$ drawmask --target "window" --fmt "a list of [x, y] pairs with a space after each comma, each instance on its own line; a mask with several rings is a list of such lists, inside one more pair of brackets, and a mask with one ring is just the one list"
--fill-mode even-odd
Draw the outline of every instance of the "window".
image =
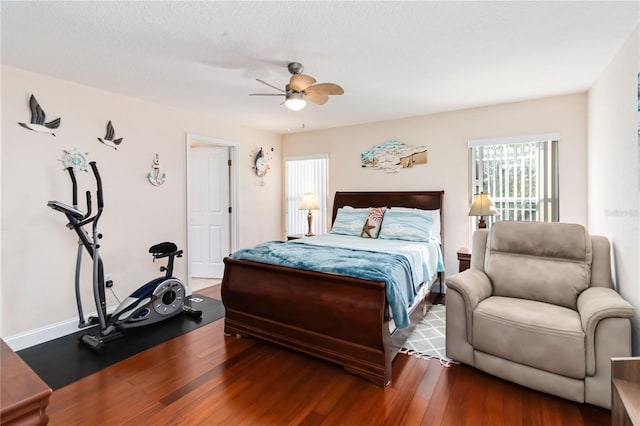
[[317, 235], [327, 232], [328, 166], [328, 156], [325, 154], [305, 157], [285, 158], [286, 231], [287, 235], [304, 234], [308, 231], [307, 212], [299, 209], [304, 194], [310, 192], [315, 194], [318, 200], [319, 210], [313, 210], [312, 232]]
[[557, 148], [559, 137], [558, 133], [511, 138], [469, 141], [470, 157], [471, 195], [482, 192], [488, 194], [500, 214], [493, 217], [485, 217], [489, 225], [497, 220], [532, 221], [559, 221]]

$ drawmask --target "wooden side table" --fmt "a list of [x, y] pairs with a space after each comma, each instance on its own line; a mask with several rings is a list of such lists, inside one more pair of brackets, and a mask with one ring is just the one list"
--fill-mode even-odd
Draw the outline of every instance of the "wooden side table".
[[612, 404], [611, 410], [612, 420], [612, 426], [627, 426], [640, 425], [640, 400], [637, 395], [640, 395], [640, 357], [628, 357], [624, 358], [611, 358]]
[[52, 390], [35, 373], [4, 341], [0, 339], [0, 353], [2, 374], [0, 381], [0, 424], [5, 425], [44, 425], [48, 423], [48, 417], [46, 410]]
[[458, 250], [457, 254], [457, 258], [459, 262], [459, 272], [463, 272], [465, 270], [470, 268], [471, 253], [470, 253], [469, 249], [463, 248], [462, 248]]

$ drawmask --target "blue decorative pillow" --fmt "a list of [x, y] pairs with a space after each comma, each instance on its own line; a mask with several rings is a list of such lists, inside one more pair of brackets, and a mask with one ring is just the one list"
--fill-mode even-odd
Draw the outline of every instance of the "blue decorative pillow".
[[366, 219], [368, 214], [368, 209], [339, 208], [330, 233], [343, 235], [360, 236]]
[[431, 230], [430, 241], [439, 243], [440, 244], [442, 243], [441, 238], [441, 222], [440, 209], [435, 209], [427, 210], [414, 208], [398, 207], [392, 207], [389, 209], [403, 212], [415, 212], [426, 215], [431, 216], [433, 220], [433, 224]]
[[388, 239], [412, 241], [422, 241], [426, 242], [432, 240], [432, 234], [434, 227], [434, 216], [430, 211], [415, 209], [405, 209], [391, 208], [385, 212], [383, 221], [379, 237], [381, 239]]

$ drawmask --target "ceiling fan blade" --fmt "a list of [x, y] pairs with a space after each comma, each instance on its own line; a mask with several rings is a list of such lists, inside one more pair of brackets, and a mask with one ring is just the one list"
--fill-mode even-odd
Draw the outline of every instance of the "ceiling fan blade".
[[256, 78], [257, 81], [268, 86], [277, 90], [284, 93], [285, 91], [282, 89], [268, 83], [260, 79], [258, 79]]
[[291, 77], [289, 84], [289, 88], [294, 91], [301, 92], [316, 82], [315, 78], [307, 75], [301, 74], [296, 74]]
[[312, 91], [311, 93], [306, 93], [305, 98], [306, 100], [310, 101], [319, 105], [323, 105], [324, 104], [328, 101], [329, 97], [327, 94]]
[[268, 93], [252, 93], [248, 95], [251, 96], [287, 96], [283, 93], [274, 94]]
[[330, 95], [341, 95], [345, 92], [339, 85], [332, 83], [319, 83], [321, 84], [316, 84], [309, 87], [305, 89], [306, 94], [312, 93], [316, 93]]

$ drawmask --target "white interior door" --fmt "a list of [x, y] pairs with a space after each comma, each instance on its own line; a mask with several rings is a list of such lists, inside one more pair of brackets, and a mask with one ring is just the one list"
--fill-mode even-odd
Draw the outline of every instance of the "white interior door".
[[229, 159], [229, 147], [218, 147], [205, 146], [190, 149], [190, 247], [191, 273], [192, 277], [222, 278], [224, 270], [223, 258], [230, 253], [230, 226]]

